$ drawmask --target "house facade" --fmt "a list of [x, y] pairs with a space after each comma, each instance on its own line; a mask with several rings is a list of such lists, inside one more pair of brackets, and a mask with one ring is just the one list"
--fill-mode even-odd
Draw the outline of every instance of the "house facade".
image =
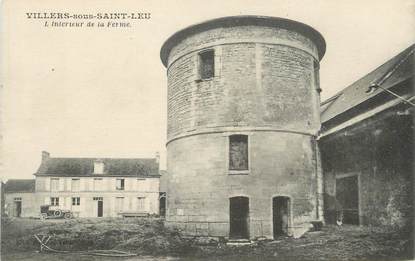
[[39, 208], [34, 207], [38, 204], [35, 194], [35, 180], [31, 179], [12, 179], [7, 181], [4, 185], [4, 193], [2, 199], [4, 208], [4, 212], [7, 216], [12, 217], [28, 217], [39, 216]]
[[325, 210], [325, 218], [327, 223], [335, 222], [337, 213], [342, 212], [343, 218], [343, 223], [366, 225], [383, 225], [402, 226], [411, 225], [413, 221], [414, 141], [414, 76], [415, 46], [414, 44], [368, 74], [323, 103], [321, 107], [322, 129], [319, 145], [321, 151], [324, 176]]
[[[119, 217], [129, 215], [142, 215], [159, 214], [159, 163], [157, 158], [147, 159], [105, 158], [52, 158], [48, 152], [42, 152], [42, 161], [33, 181], [33, 190], [30, 198], [6, 192], [6, 199], [21, 198], [24, 216], [39, 216], [41, 205], [49, 205], [51, 209], [71, 210], [75, 217]], [[27, 205], [31, 205], [31, 210], [26, 213], [23, 208]]]

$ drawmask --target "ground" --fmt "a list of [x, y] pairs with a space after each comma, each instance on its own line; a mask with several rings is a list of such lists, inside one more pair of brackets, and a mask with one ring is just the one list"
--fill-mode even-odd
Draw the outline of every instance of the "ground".
[[[244, 246], [230, 246], [220, 240], [201, 238], [188, 238], [181, 236], [180, 232], [164, 228], [163, 221], [155, 218], [143, 219], [95, 219], [51, 220], [43, 221], [32, 219], [3, 219], [2, 234], [2, 260], [42, 260], [49, 261], [56, 260], [67, 261], [71, 260], [90, 261], [100, 260], [101, 261], [114, 260], [114, 258], [104, 258], [77, 254], [76, 251], [83, 251], [95, 249], [116, 249], [136, 253], [137, 257], [119, 259], [125, 261], [143, 260], [147, 261], [172, 260], [229, 260], [233, 261], [256, 260], [406, 260], [411, 259], [413, 241], [409, 240], [410, 236], [408, 229], [402, 230], [391, 228], [376, 228], [353, 226], [325, 226], [322, 231], [309, 232], [299, 239], [289, 238], [281, 238], [277, 240], [257, 240], [253, 244]], [[34, 234], [52, 235], [49, 246], [55, 249], [71, 251], [71, 254], [39, 253], [39, 245], [35, 239]]]

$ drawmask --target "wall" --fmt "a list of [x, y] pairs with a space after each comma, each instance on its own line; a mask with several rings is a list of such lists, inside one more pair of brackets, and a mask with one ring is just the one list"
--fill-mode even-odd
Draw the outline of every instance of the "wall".
[[[48, 177], [40, 176], [36, 178], [36, 196], [38, 199], [38, 205], [45, 204], [50, 204], [50, 197], [59, 197], [59, 206], [51, 208], [67, 209], [73, 211], [76, 216], [83, 217], [97, 217], [97, 201], [92, 200], [95, 197], [102, 197], [104, 202], [103, 207], [104, 217], [118, 217], [120, 212], [141, 212], [155, 214], [159, 214], [159, 178], [151, 178], [121, 177], [125, 179], [125, 190], [116, 190], [116, 181], [117, 177], [103, 177], [103, 186], [94, 191], [94, 177], [75, 177], [80, 179], [80, 191], [72, 191], [71, 186], [72, 177]], [[50, 178], [59, 178], [59, 191], [51, 191]], [[143, 210], [138, 208], [138, 197], [145, 197], [145, 205]], [[80, 206], [72, 206], [72, 197], [80, 197]], [[124, 197], [124, 205], [120, 207], [116, 205], [116, 197]]]
[[228, 133], [197, 135], [170, 143], [169, 147], [168, 162], [175, 162], [169, 167], [168, 192], [167, 190], [168, 222], [174, 223], [186, 233], [215, 236], [227, 236], [229, 229], [229, 198], [235, 196], [248, 196], [250, 200], [250, 225], [251, 237], [265, 236], [272, 237], [272, 198], [279, 195], [290, 196], [292, 205], [292, 218], [291, 231], [302, 226], [307, 222], [318, 219], [316, 215], [317, 200], [316, 196], [317, 192], [316, 160], [313, 149], [313, 137], [287, 133], [259, 132], [242, 132], [249, 135], [250, 170], [248, 175], [240, 175], [230, 174], [227, 167], [228, 161]]
[[[125, 188], [124, 191], [154, 192], [159, 190], [159, 178], [148, 178], [126, 177], [103, 177], [98, 177], [103, 179], [102, 184], [96, 191], [107, 192], [118, 191], [116, 188], [116, 180], [120, 178], [125, 179], [124, 184]], [[59, 191], [72, 191], [71, 186], [72, 179], [80, 179], [80, 192], [94, 191], [94, 177], [77, 177], [41, 176], [37, 176], [35, 184], [36, 184], [36, 192], [40, 192], [51, 191], [51, 178], [59, 178]]]
[[22, 208], [21, 217], [39, 217], [41, 203], [39, 202], [39, 198], [35, 197], [35, 193], [5, 193], [5, 210], [7, 214], [10, 218], [14, 216], [14, 210], [15, 208], [14, 203], [14, 199], [17, 198], [21, 198], [22, 200], [21, 199]]
[[[238, 27], [236, 28], [216, 29], [192, 36], [180, 43], [172, 52], [169, 59], [168, 78], [168, 140], [188, 134], [214, 131], [217, 126], [221, 130], [238, 126], [252, 126], [259, 128], [298, 131], [314, 134], [320, 129], [320, 121], [318, 109], [319, 99], [318, 87], [314, 74], [315, 49], [309, 46], [310, 40], [295, 33], [280, 29], [253, 27]], [[215, 76], [212, 80], [204, 81], [199, 81], [198, 70], [198, 51], [204, 48], [213, 48], [215, 52]], [[233, 39], [234, 35], [244, 35], [245, 38]], [[289, 40], [281, 40], [276, 36], [283, 36]], [[199, 46], [191, 41], [198, 43], [202, 41]]]
[[395, 107], [362, 121], [356, 123], [352, 126], [336, 133], [322, 138], [320, 142], [325, 182], [324, 186], [326, 197], [325, 207], [327, 211], [334, 208], [332, 199], [335, 198], [335, 178], [348, 173], [360, 175], [359, 199], [360, 205], [360, 223], [364, 225], [382, 225], [403, 226], [412, 222], [413, 200], [413, 162], [409, 159], [413, 159], [413, 122], [412, 115], [399, 115], [397, 111], [402, 111], [400, 107]]

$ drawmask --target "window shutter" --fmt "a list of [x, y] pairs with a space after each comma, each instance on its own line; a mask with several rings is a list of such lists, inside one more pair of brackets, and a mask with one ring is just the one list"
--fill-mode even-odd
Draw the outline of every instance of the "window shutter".
[[139, 185], [138, 186], [139, 182], [138, 179], [133, 179], [135, 180], [131, 179], [132, 186], [134, 191], [138, 191], [138, 187]]
[[51, 189], [51, 181], [49, 177], [48, 177], [46, 178], [45, 179], [45, 191], [50, 191]]
[[70, 179], [66, 179], [67, 191], [71, 191], [72, 190], [72, 186], [71, 182], [72, 184], [72, 179], [68, 178]]
[[149, 204], [147, 203], [149, 203], [146, 197], [144, 197], [143, 200], [144, 209], [147, 213], [149, 210]]
[[64, 185], [65, 179], [64, 178], [60, 178], [59, 181], [59, 191], [64, 191]]
[[85, 185], [86, 179], [80, 178], [79, 185], [80, 192], [81, 191], [85, 191], [86, 189], [85, 190]]
[[152, 201], [148, 201], [149, 205], [148, 212], [150, 213], [154, 213], [154, 210], [153, 212], [154, 208], [154, 202]]
[[145, 179], [141, 180], [141, 191], [148, 191], [149, 189], [149, 179]]

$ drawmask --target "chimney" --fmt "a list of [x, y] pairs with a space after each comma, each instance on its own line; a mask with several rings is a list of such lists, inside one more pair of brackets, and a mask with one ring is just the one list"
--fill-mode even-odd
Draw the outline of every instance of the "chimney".
[[50, 153], [46, 151], [42, 151], [42, 162], [43, 162], [49, 159], [50, 157]]

